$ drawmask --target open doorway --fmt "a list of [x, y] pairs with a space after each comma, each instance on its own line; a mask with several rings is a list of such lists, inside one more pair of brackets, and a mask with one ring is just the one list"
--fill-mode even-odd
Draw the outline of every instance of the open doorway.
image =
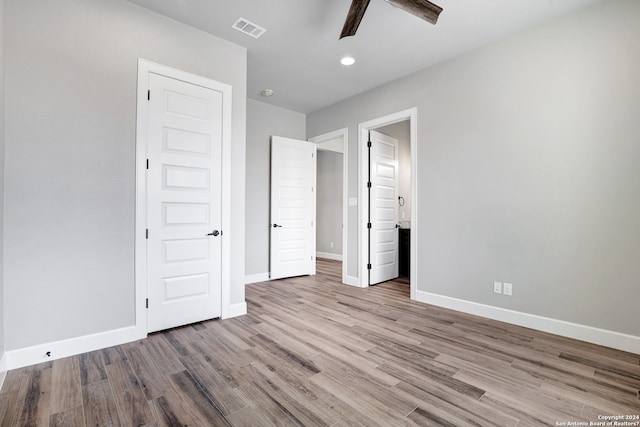
[[347, 220], [347, 175], [348, 153], [346, 141], [348, 141], [348, 130], [345, 128], [310, 138], [309, 141], [315, 143], [317, 147], [317, 164], [318, 168], [317, 183], [317, 219], [316, 256], [320, 257], [342, 261], [342, 284], [354, 284], [347, 275]]
[[343, 260], [342, 229], [343, 193], [343, 156], [342, 143], [341, 139], [335, 143], [327, 143], [317, 144], [317, 189], [316, 193], [317, 219], [316, 253], [317, 257], [341, 261]]
[[[417, 173], [416, 169], [417, 131], [417, 110], [413, 108], [359, 124], [358, 146], [360, 171], [358, 188], [360, 201], [359, 208], [360, 238], [358, 255], [361, 286], [366, 287], [385, 279], [390, 274], [400, 276], [400, 269], [410, 285], [411, 298], [415, 299], [418, 272], [416, 236], [417, 232], [416, 213], [417, 209], [416, 194]], [[383, 139], [386, 148], [376, 150], [369, 147], [372, 135], [376, 139]], [[376, 187], [389, 192], [383, 196], [375, 193]], [[376, 174], [382, 176], [381, 184], [375, 184]], [[383, 267], [376, 270], [376, 263], [380, 263]], [[394, 160], [385, 164], [385, 157]], [[380, 168], [388, 170], [390, 173], [380, 172]], [[394, 270], [390, 268], [392, 263], [397, 263]], [[394, 181], [389, 180], [393, 174]]]

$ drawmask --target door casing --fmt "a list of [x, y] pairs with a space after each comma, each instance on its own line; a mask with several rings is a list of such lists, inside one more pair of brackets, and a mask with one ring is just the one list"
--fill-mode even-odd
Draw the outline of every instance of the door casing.
[[215, 90], [222, 93], [222, 204], [221, 228], [225, 237], [222, 241], [221, 270], [221, 318], [229, 317], [231, 304], [230, 299], [230, 242], [233, 237], [230, 229], [231, 209], [231, 158], [232, 90], [231, 86], [211, 79], [142, 59], [138, 59], [137, 125], [136, 132], [136, 191], [135, 214], [135, 316], [136, 328], [141, 334], [147, 331], [146, 301], [147, 297], [147, 255], [146, 224], [147, 212], [146, 167], [148, 106], [147, 101], [150, 74], [156, 74]]

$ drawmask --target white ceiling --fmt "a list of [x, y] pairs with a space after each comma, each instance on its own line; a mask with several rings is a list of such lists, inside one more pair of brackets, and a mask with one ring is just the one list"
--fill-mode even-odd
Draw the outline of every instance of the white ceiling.
[[[248, 97], [303, 113], [312, 112], [387, 82], [425, 68], [514, 33], [603, 0], [435, 0], [444, 10], [435, 26], [381, 0], [372, 0], [356, 35], [338, 40], [351, 0], [128, 0], [144, 7], [247, 48], [248, 52]], [[256, 40], [230, 27], [241, 16], [267, 29], [262, 37]], [[338, 60], [345, 55], [353, 56], [357, 62], [351, 67], [342, 66]], [[274, 89], [275, 93], [271, 98], [260, 97], [260, 92], [266, 88]]]

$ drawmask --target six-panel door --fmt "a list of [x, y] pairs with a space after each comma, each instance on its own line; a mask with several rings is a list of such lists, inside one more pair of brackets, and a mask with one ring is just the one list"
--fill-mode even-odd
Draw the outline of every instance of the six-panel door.
[[271, 279], [315, 274], [315, 234], [316, 196], [315, 192], [316, 178], [316, 145], [310, 142], [273, 136], [271, 158], [271, 218], [270, 271]]
[[147, 223], [148, 227], [147, 254], [148, 332], [156, 331], [217, 317], [221, 315], [221, 157], [222, 135], [222, 94], [217, 91], [163, 76], [151, 74], [149, 107], [147, 193]]
[[398, 265], [398, 201], [397, 197], [398, 189], [398, 140], [375, 131], [370, 131], [371, 148], [370, 169], [371, 182], [370, 205], [370, 219], [372, 226], [370, 230], [370, 260], [371, 266], [369, 284], [372, 285], [397, 278], [399, 270]]

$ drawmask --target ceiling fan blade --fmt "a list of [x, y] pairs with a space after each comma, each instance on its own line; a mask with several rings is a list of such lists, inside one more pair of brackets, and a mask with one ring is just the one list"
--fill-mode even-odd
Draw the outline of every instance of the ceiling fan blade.
[[410, 13], [432, 24], [436, 24], [439, 16], [443, 9], [427, 0], [385, 0], [385, 1]]
[[358, 28], [366, 10], [369, 4], [370, 0], [353, 0], [348, 13], [339, 39], [349, 36], [355, 35]]

